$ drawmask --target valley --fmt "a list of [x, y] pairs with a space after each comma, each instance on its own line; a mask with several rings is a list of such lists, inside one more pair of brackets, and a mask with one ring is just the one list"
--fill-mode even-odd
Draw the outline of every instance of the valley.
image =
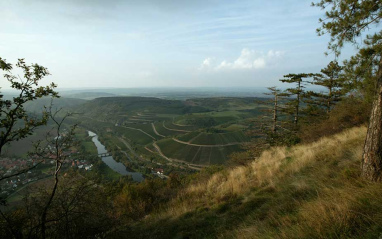
[[164, 170], [167, 176], [169, 172], [176, 171], [182, 173], [192, 172], [207, 166], [217, 164], [225, 164], [229, 159], [230, 153], [242, 151], [242, 146], [251, 141], [251, 137], [247, 134], [248, 122], [260, 114], [260, 109], [265, 106], [258, 103], [258, 98], [208, 98], [188, 100], [184, 101], [142, 97], [107, 97], [93, 100], [77, 107], [79, 113], [71, 119], [80, 126], [92, 130], [97, 133], [111, 153], [118, 159], [129, 167], [142, 172], [159, 165], [163, 168], [170, 166], [171, 170]]
[[[97, 135], [100, 142], [117, 162], [122, 164], [130, 171], [136, 171], [147, 177], [159, 176], [163, 177], [172, 173], [185, 174], [196, 172], [207, 166], [216, 165], [223, 165], [228, 162], [232, 153], [243, 151], [243, 146], [253, 139], [247, 131], [252, 120], [263, 114], [262, 110], [267, 107], [261, 98], [253, 97], [229, 97], [197, 98], [182, 100], [171, 100], [152, 97], [128, 97], [115, 96], [84, 100], [68, 98], [54, 99], [53, 104], [62, 108], [62, 115], [66, 112], [74, 112], [66, 121], [67, 127], [71, 125], [78, 125], [79, 135], [80, 147], [85, 154], [97, 156], [95, 146], [85, 132], [90, 131]], [[30, 140], [13, 143], [8, 147], [10, 154], [16, 157], [26, 157], [26, 150], [19, 151], [15, 148], [29, 148], [31, 144]], [[29, 106], [33, 113], [51, 103], [46, 99], [42, 99]], [[30, 139], [41, 137], [43, 132], [37, 131], [37, 135]], [[17, 152], [23, 152], [22, 156]], [[163, 173], [157, 173], [159, 169]]]

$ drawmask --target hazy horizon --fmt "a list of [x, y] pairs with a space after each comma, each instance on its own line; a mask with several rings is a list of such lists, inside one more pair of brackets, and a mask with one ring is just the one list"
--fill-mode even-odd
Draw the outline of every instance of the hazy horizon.
[[[0, 56], [15, 65], [17, 58], [25, 58], [27, 63], [38, 63], [48, 68], [52, 75], [46, 78], [43, 83], [55, 82], [60, 89], [71, 88], [97, 88], [194, 87], [255, 87], [280, 86], [279, 78], [288, 73], [317, 72], [335, 58], [333, 55], [325, 56], [329, 36], [317, 37], [316, 28], [320, 26], [318, 20], [325, 13], [321, 10], [310, 6], [311, 1], [292, 0], [282, 1], [251, 1], [247, 0], [238, 2], [210, 0], [202, 1], [166, 1], [144, 0], [139, 2], [118, 0], [110, 1], [37, 0], [32, 2], [27, 0], [12, 1], [0, 0], [0, 12], [3, 23], [0, 33]], [[346, 47], [340, 59], [345, 59], [354, 53], [353, 47]], [[3, 80], [0, 86], [4, 89], [9, 87]]]

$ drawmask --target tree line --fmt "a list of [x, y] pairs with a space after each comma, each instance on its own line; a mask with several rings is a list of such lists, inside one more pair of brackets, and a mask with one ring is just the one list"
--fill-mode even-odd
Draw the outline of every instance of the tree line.
[[[283, 91], [275, 87], [270, 87], [268, 94], [273, 96], [271, 112], [272, 116], [271, 125], [267, 125], [266, 131], [268, 141], [272, 144], [290, 144], [297, 143], [299, 139], [295, 135], [300, 129], [300, 120], [306, 118], [309, 124], [317, 120], [311, 116], [329, 117], [336, 104], [342, 100], [357, 97], [359, 104], [366, 105], [365, 110], [370, 110], [367, 133], [364, 146], [361, 171], [363, 177], [371, 181], [382, 181], [382, 31], [377, 27], [382, 17], [382, 0], [322, 0], [311, 5], [325, 10], [325, 19], [318, 19], [322, 26], [316, 30], [319, 36], [329, 34], [331, 38], [328, 47], [327, 55], [333, 54], [336, 59], [340, 56], [341, 50], [347, 42], [357, 47], [358, 53], [349, 59], [344, 61], [341, 67], [335, 59], [331, 62], [317, 74], [312, 73], [290, 74], [286, 75], [280, 81], [293, 86]], [[326, 91], [318, 92], [304, 90], [307, 84], [324, 87]], [[346, 108], [352, 110], [359, 106], [354, 104]]]
[[[324, 117], [328, 116], [336, 104], [351, 91], [354, 90], [347, 79], [344, 71], [344, 67], [339, 65], [337, 61], [331, 61], [326, 67], [322, 69], [320, 73], [304, 73], [284, 75], [284, 78], [279, 80], [292, 86], [284, 90], [276, 87], [268, 87], [269, 92], [264, 94], [271, 96], [271, 100], [267, 103], [272, 106], [267, 110], [271, 115], [271, 124], [263, 126], [263, 130], [268, 137], [268, 142], [274, 145], [279, 143], [284, 144], [290, 144], [294, 142], [285, 142], [286, 136], [290, 136], [299, 130], [299, 124], [301, 119], [312, 120], [312, 117]], [[321, 91], [307, 90], [305, 89], [310, 86], [317, 86], [321, 87]], [[294, 143], [298, 143], [296, 137]]]

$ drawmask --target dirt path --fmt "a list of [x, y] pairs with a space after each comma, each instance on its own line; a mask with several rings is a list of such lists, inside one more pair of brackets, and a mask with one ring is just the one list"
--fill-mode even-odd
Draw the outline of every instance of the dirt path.
[[[160, 156], [169, 161], [171, 165], [182, 168], [182, 166], [180, 165], [175, 164], [174, 162], [179, 163], [183, 163], [187, 164], [188, 167], [195, 170], [200, 170], [204, 167], [209, 166], [207, 165], [190, 164], [186, 161], [184, 161], [177, 159], [171, 159], [164, 155], [159, 147], [155, 142], [157, 139], [152, 136], [144, 131], [140, 129], [124, 126], [119, 126], [117, 127], [122, 127], [134, 130], [140, 131], [154, 140], [153, 146], [155, 147]], [[119, 140], [126, 145], [127, 148], [137, 157], [142, 160], [142, 158], [133, 150], [128, 142], [122, 138], [118, 137]], [[166, 129], [175, 131], [186, 132], [192, 132], [190, 131], [186, 131], [170, 129], [164, 126], [164, 122], [163, 120], [163, 125]], [[157, 135], [159, 136], [166, 137], [164, 136], [159, 134], [153, 126], [154, 133], [158, 133]], [[149, 150], [146, 146], [145, 149], [151, 152], [154, 152], [151, 150]], [[180, 141], [180, 143], [184, 143], [187, 144], [186, 142]], [[94, 120], [93, 118], [87, 117], [88, 118]], [[103, 121], [95, 120], [101, 122]]]
[[[116, 126], [119, 127], [128, 128], [128, 129], [140, 131], [141, 132], [153, 139], [156, 140], [156, 138], [155, 138], [151, 135], [144, 131], [140, 129], [135, 128], [126, 126]], [[89, 117], [85, 116], [82, 117], [87, 118], [88, 118], [92, 120], [93, 120], [100, 122], [104, 122], [102, 121], [93, 119]]]
[[204, 145], [194, 144], [183, 141], [181, 141], [175, 138], [171, 138], [175, 141], [179, 143], [192, 146], [205, 147], [222, 147], [226, 146], [239, 145], [243, 143], [238, 142], [228, 143], [230, 144], [218, 145]]
[[122, 126], [118, 126], [121, 127], [126, 128], [139, 131], [150, 137], [155, 140], [157, 139], [155, 138], [151, 135], [140, 129], [132, 128], [133, 127]]
[[129, 150], [133, 155], [141, 160], [145, 160], [143, 159], [133, 150], [131, 146], [125, 139], [118, 137], [118, 138]]
[[186, 127], [190, 127], [190, 125], [186, 125], [178, 124], [174, 122], [174, 117], [172, 120], [172, 124], [176, 125], [177, 126]]
[[163, 127], [168, 130], [173, 131], [181, 132], [185, 132], [188, 133], [193, 131], [183, 130], [175, 129], [167, 128], [164, 123], [166, 122], [164, 120], [163, 123]]
[[[154, 142], [153, 145], [156, 149], [160, 156], [164, 158], [170, 162], [172, 163], [170, 164], [174, 163], [172, 162], [183, 163], [187, 164], [188, 167], [195, 170], [201, 170], [202, 168], [208, 166], [206, 165], [190, 164], [188, 162], [177, 159], [168, 158], [168, 157], [164, 155], [159, 146]], [[147, 149], [150, 151], [152, 150]]]
[[151, 123], [151, 125], [155, 134], [161, 137], [165, 137], [165, 136], [158, 133], [155, 127], [154, 123]]
[[174, 162], [172, 161], [174, 160], [169, 158], [163, 154], [160, 148], [156, 143], [155, 141], [153, 144], [153, 145], [157, 151], [160, 155], [160, 156], [164, 158], [170, 162]]
[[151, 153], [155, 154], [157, 153], [153, 151], [146, 147], [145, 148], [146, 150]]

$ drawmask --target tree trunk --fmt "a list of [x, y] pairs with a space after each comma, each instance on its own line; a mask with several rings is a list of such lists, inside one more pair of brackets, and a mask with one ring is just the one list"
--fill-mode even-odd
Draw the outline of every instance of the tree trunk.
[[302, 82], [301, 78], [298, 82], [298, 86], [297, 90], [298, 88], [297, 95], [297, 100], [296, 107], [295, 116], [294, 123], [297, 128], [297, 126], [299, 118], [299, 108], [300, 102], [301, 86], [301, 80]]
[[362, 176], [367, 179], [371, 181], [382, 181], [382, 177], [381, 173], [382, 169], [382, 61], [381, 59], [379, 66], [377, 74], [377, 96], [373, 103], [369, 124], [366, 138], [364, 148], [362, 162]]
[[277, 124], [277, 112], [278, 96], [276, 91], [275, 94], [274, 105], [273, 120], [273, 126], [272, 130], [274, 134], [275, 133], [277, 129], [276, 130]]
[[332, 93], [332, 88], [333, 88], [332, 86], [333, 84], [331, 79], [330, 88], [329, 86], [329, 91], [327, 103], [327, 114], [329, 114], [331, 110]]

